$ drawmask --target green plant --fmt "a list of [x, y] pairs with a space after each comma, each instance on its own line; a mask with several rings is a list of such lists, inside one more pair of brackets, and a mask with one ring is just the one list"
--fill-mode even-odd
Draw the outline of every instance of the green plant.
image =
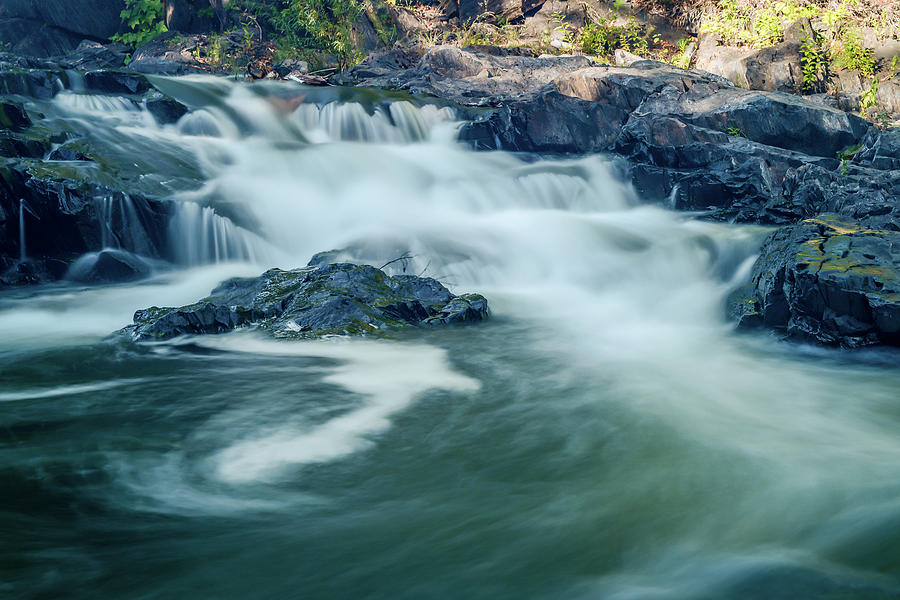
[[732, 125], [726, 128], [725, 133], [730, 136], [737, 137], [746, 137], [742, 130], [736, 126]]
[[878, 78], [873, 78], [869, 88], [861, 94], [859, 101], [859, 110], [863, 112], [875, 106], [877, 101], [878, 83]]
[[875, 63], [874, 54], [872, 50], [863, 46], [859, 32], [854, 28], [849, 28], [844, 32], [842, 43], [836, 47], [833, 57], [835, 64], [840, 67], [858, 71], [863, 75], [869, 77], [874, 76], [875, 68]]
[[839, 167], [842, 175], [848, 174], [850, 161], [862, 147], [861, 143], [836, 152], [836, 157], [840, 163]]
[[618, 39], [617, 31], [608, 22], [599, 24], [593, 23], [587, 24], [582, 30], [578, 38], [577, 44], [583, 53], [590, 55], [605, 55], [610, 54], [615, 50]]
[[565, 20], [565, 16], [562, 12], [556, 11], [551, 16], [551, 21], [557, 25], [553, 30], [562, 34], [562, 40], [570, 44], [574, 44], [576, 36], [575, 31], [571, 24]]
[[119, 13], [122, 21], [129, 31], [115, 35], [109, 38], [113, 41], [121, 42], [133, 48], [140, 46], [156, 36], [167, 31], [163, 18], [163, 5], [162, 0], [125, 0], [125, 8]]
[[890, 63], [889, 70], [893, 73], [900, 73], [900, 55], [895, 55], [892, 59]]
[[342, 70], [358, 62], [364, 56], [355, 42], [353, 26], [363, 9], [362, 5], [356, 0], [284, 0], [281, 9], [270, 13], [270, 21], [279, 36], [278, 45], [296, 48], [316, 49], [332, 53], [338, 61], [338, 69]]
[[799, 51], [801, 62], [801, 67], [803, 76], [802, 91], [806, 93], [813, 93], [822, 91], [823, 85], [827, 71], [828, 60], [825, 53], [811, 36], [807, 36], [803, 38]]

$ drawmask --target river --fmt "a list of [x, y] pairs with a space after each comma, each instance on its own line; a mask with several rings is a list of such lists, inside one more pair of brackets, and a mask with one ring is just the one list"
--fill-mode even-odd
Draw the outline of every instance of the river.
[[[900, 597], [900, 375], [895, 351], [844, 352], [785, 343], [768, 333], [737, 333], [724, 316], [724, 297], [747, 276], [765, 228], [708, 222], [643, 202], [620, 178], [621, 167], [602, 156], [549, 158], [470, 150], [454, 140], [462, 113], [449, 107], [371, 91], [297, 89], [283, 84], [241, 85], [220, 78], [155, 79], [157, 86], [193, 107], [179, 122], [159, 127], [144, 108], [124, 99], [66, 91], [29, 107], [46, 115], [45, 126], [81, 134], [107, 158], [104, 168], [128, 178], [143, 191], [180, 203], [169, 233], [173, 260], [142, 283], [92, 287], [66, 284], [4, 292], [0, 306], [0, 598], [508, 599], [870, 599]], [[136, 308], [193, 303], [225, 278], [305, 265], [314, 253], [334, 249], [336, 259], [389, 265], [386, 270], [435, 276], [456, 293], [475, 291], [489, 298], [492, 320], [468, 327], [403, 331], [382, 339], [273, 340], [253, 331], [138, 345], [109, 334], [129, 323]], [[140, 218], [129, 205], [104, 208], [133, 236], [104, 236], [105, 244], [139, 252]]]

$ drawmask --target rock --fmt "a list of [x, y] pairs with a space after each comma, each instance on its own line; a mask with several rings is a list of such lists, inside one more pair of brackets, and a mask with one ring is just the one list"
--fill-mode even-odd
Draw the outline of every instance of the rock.
[[637, 55], [631, 53], [623, 49], [620, 48], [615, 50], [614, 56], [615, 58], [615, 64], [618, 66], [630, 66], [634, 63], [645, 59]]
[[34, 283], [39, 275], [53, 279], [62, 277], [71, 263], [86, 253], [99, 250], [105, 245], [115, 245], [149, 257], [168, 258], [169, 225], [173, 212], [172, 201], [145, 198], [135, 194], [126, 194], [94, 183], [52, 176], [41, 172], [54, 170], [51, 162], [23, 162], [0, 165], [0, 265], [17, 263], [21, 252], [19, 241], [19, 203], [23, 198], [28, 209], [24, 215], [26, 238], [26, 255], [33, 264], [51, 264], [53, 268], [35, 268], [33, 275], [13, 279], [19, 283]]
[[99, 252], [88, 253], [80, 257], [68, 268], [65, 278], [76, 282], [90, 284], [122, 282], [132, 281], [144, 278], [150, 275], [152, 270], [147, 261], [136, 255], [122, 250], [114, 249], [105, 249]]
[[[154, 38], [134, 51], [128, 70], [138, 73], [164, 75], [179, 75], [193, 73], [203, 73], [211, 71], [209, 66], [199, 62], [186, 48], [192, 46], [196, 48], [199, 42], [197, 36], [180, 36], [176, 38], [173, 30], [169, 32]], [[170, 49], [170, 45], [184, 46], [186, 50]], [[223, 36], [222, 40], [226, 43], [230, 42], [229, 38]], [[177, 39], [184, 40], [178, 44], [171, 43]]]
[[850, 219], [863, 221], [868, 225], [900, 231], [900, 172], [893, 170], [884, 171], [858, 166], [850, 163], [837, 170], [829, 170], [817, 165], [807, 165], [788, 171], [783, 185], [785, 198], [789, 198], [798, 218], [809, 218], [821, 212], [834, 212]]
[[[790, 39], [776, 45], [756, 50], [721, 46], [717, 37], [710, 34], [704, 34], [701, 38], [697, 54], [696, 68], [724, 77], [743, 89], [799, 93], [804, 90], [804, 85], [800, 51], [802, 40]], [[813, 88], [818, 91], [824, 91], [824, 79], [819, 79]]]
[[900, 346], [900, 232], [870, 228], [840, 216], [828, 213], [776, 231], [765, 241], [760, 258], [753, 268], [750, 287], [732, 297], [730, 312], [739, 315], [743, 326], [762, 323], [795, 338], [833, 345], [856, 347], [880, 343]]
[[43, 100], [52, 98], [58, 90], [64, 87], [62, 82], [64, 73], [44, 70], [15, 68], [7, 70], [0, 69], [0, 94], [27, 96]]
[[119, 0], [4, 0], [0, 5], [0, 45], [8, 44], [13, 52], [38, 56], [58, 56], [71, 51], [85, 38], [96, 41], [106, 41], [122, 27], [120, 13], [125, 4]]
[[80, 144], [76, 143], [67, 143], [58, 147], [49, 153], [46, 160], [59, 161], [91, 161], [90, 157], [82, 152]]
[[0, 129], [18, 132], [23, 130], [32, 124], [21, 103], [0, 99]]
[[99, 42], [84, 39], [73, 52], [57, 59], [61, 66], [68, 69], [85, 70], [120, 69], [124, 68], [126, 57], [129, 51], [128, 47], [122, 44], [103, 44]]
[[866, 137], [861, 148], [854, 157], [854, 162], [882, 170], [900, 170], [900, 129], [894, 129], [885, 131], [872, 130]]
[[302, 74], [309, 74], [309, 66], [307, 61], [292, 59], [286, 59], [273, 65], [273, 70], [279, 77], [283, 78], [294, 72], [298, 72]]
[[161, 340], [184, 334], [222, 333], [244, 325], [256, 325], [277, 337], [306, 338], [328, 335], [366, 335], [414, 325], [432, 325], [475, 322], [488, 318], [487, 300], [476, 294], [454, 296], [435, 279], [404, 275], [391, 277], [373, 266], [339, 263], [288, 271], [272, 269], [255, 278], [242, 278], [225, 281], [212, 291], [210, 296], [192, 305], [179, 308], [151, 308], [135, 312], [134, 324], [122, 329], [135, 340]]
[[469, 106], [494, 106], [533, 95], [556, 78], [577, 69], [591, 66], [593, 62], [584, 56], [539, 58], [518, 55], [512, 52], [491, 53], [468, 49], [464, 50], [451, 46], [433, 46], [423, 55], [418, 47], [401, 46], [397, 49], [370, 57], [338, 78], [335, 82], [380, 87], [389, 87], [433, 95]]
[[188, 108], [183, 104], [172, 98], [154, 89], [148, 92], [145, 96], [145, 106], [159, 124], [168, 124], [175, 123], [188, 112]]
[[84, 82], [86, 89], [92, 92], [108, 94], [140, 94], [148, 91], [151, 87], [150, 83], [141, 75], [125, 71], [107, 70], [98, 70], [85, 73]]

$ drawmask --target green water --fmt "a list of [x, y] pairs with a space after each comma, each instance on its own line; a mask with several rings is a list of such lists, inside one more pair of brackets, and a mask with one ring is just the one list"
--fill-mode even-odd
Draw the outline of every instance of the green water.
[[[708, 223], [649, 206], [613, 177], [603, 157], [540, 160], [497, 153], [476, 154], [453, 143], [446, 113], [401, 103], [382, 113], [349, 97], [323, 108], [303, 106], [288, 114], [262, 94], [220, 82], [189, 80], [185, 85], [194, 101], [193, 124], [157, 126], [138, 110], [94, 98], [64, 96], [46, 109], [53, 123], [76, 131], [97, 116], [87, 142], [119, 161], [134, 147], [156, 149], [119, 173], [124, 179], [146, 169], [146, 188], [196, 206], [182, 214], [170, 237], [183, 262], [143, 283], [89, 288], [69, 284], [3, 293], [0, 303], [0, 598], [588, 599], [758, 600], [809, 598], [865, 600], [900, 597], [900, 355], [894, 350], [847, 353], [788, 344], [767, 333], [737, 334], [722, 314], [724, 295], [744, 278], [764, 230]], [[342, 258], [382, 264], [408, 250], [415, 258], [394, 266], [438, 277], [456, 291], [482, 291], [489, 299], [494, 318], [481, 326], [400, 332], [383, 339], [277, 342], [253, 331], [140, 345], [109, 334], [128, 323], [136, 308], [193, 303], [226, 277], [302, 265], [313, 252], [346, 247]], [[203, 243], [239, 237], [247, 256], [214, 253]]]

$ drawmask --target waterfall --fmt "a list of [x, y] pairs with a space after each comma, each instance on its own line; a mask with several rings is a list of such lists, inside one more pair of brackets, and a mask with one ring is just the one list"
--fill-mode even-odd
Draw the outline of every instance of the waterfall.
[[230, 220], [217, 214], [213, 208], [199, 205], [193, 202], [182, 202], [177, 205], [168, 230], [172, 254], [176, 263], [189, 266], [224, 262], [241, 261], [257, 262], [266, 256], [265, 244], [256, 236], [247, 230], [237, 226]]
[[20, 199], [19, 204], [19, 235], [20, 257], [20, 262], [26, 262], [26, 239], [24, 213], [24, 199]]

